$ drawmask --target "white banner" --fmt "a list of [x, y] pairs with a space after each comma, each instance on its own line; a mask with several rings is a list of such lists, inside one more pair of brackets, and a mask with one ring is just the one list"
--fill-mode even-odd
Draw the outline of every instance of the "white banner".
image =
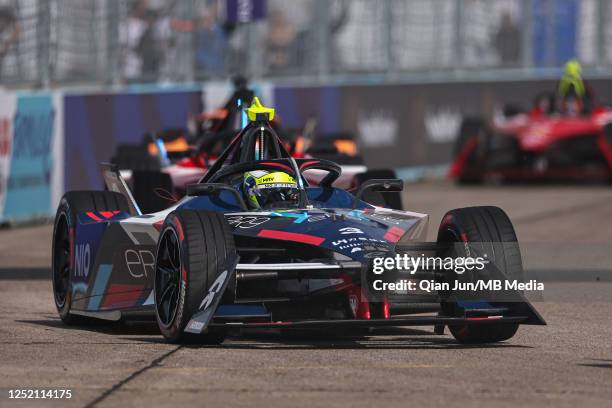
[[3, 217], [4, 209], [6, 198], [7, 187], [10, 171], [13, 140], [13, 120], [15, 116], [16, 106], [16, 95], [13, 93], [2, 93], [0, 95], [0, 221]]

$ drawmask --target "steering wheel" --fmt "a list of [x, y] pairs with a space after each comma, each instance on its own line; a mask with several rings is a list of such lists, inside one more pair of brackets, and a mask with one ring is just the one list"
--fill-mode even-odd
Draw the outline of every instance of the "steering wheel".
[[[211, 183], [216, 182], [224, 178], [249, 171], [257, 170], [282, 171], [289, 174], [294, 177], [301, 177], [301, 175], [296, 175], [294, 169], [289, 163], [288, 159], [274, 159], [276, 160], [253, 161], [239, 163], [222, 168], [213, 175], [207, 182]], [[341, 175], [341, 168], [336, 164], [330, 161], [325, 160], [307, 159], [296, 159], [296, 163], [300, 171], [312, 169], [318, 169], [327, 171], [328, 173], [319, 184], [324, 187], [328, 187]]]

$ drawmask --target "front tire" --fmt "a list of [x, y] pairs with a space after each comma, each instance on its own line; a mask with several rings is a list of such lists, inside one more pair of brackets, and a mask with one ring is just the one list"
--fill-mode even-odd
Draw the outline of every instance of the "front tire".
[[[162, 334], [167, 341], [174, 343], [186, 341], [195, 341], [208, 344], [217, 344], [223, 341], [225, 336], [223, 332], [209, 329], [207, 333], [196, 336], [187, 336], [184, 330], [191, 317], [198, 311], [200, 303], [210, 287], [220, 274], [226, 269], [236, 252], [231, 228], [222, 214], [208, 211], [178, 210], [168, 216], [161, 231], [157, 249], [154, 290], [157, 321]], [[231, 301], [234, 285], [229, 285], [223, 300]]]
[[[465, 251], [475, 250], [481, 256], [487, 255], [487, 260], [497, 268], [509, 279], [523, 280], [523, 271], [520, 251], [515, 232], [510, 220], [504, 211], [497, 207], [488, 206], [486, 207], [470, 207], [451, 210], [443, 217], [438, 234], [438, 247], [446, 249], [437, 255], [442, 257], [451, 256], [475, 256]], [[503, 341], [513, 337], [518, 328], [518, 324], [496, 324], [449, 326], [450, 331], [457, 341], [461, 343], [489, 343]], [[442, 310], [445, 315], [452, 316], [460, 316], [464, 311], [458, 303], [448, 302], [442, 302]], [[481, 275], [479, 278], [486, 279]]]

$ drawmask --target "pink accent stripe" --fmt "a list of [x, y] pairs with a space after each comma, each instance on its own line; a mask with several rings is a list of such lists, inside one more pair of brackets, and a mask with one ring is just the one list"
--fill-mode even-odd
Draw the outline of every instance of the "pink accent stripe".
[[287, 170], [291, 170], [292, 169], [288, 166], [280, 163], [268, 162], [262, 162], [262, 164], [271, 166], [275, 167], [279, 167]]
[[86, 214], [91, 218], [94, 220], [100, 222], [104, 220], [99, 217], [93, 212], [87, 212]]
[[317, 246], [324, 242], [325, 238], [304, 234], [281, 231], [262, 229], [258, 234], [259, 237], [299, 242], [313, 245]]
[[111, 284], [104, 299], [103, 308], [124, 307], [134, 306], [142, 294], [143, 285], [121, 284]]
[[315, 163], [319, 163], [318, 162], [317, 160], [313, 160], [311, 161], [307, 161], [302, 163], [300, 167], [300, 169], [308, 166]]
[[389, 228], [385, 234], [384, 239], [390, 242], [394, 243], [399, 241], [405, 232], [404, 230], [398, 227], [394, 226], [390, 228]]

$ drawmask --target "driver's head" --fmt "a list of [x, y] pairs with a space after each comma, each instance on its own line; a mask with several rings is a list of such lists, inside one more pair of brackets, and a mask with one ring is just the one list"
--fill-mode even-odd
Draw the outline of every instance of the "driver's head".
[[577, 98], [582, 98], [585, 93], [585, 88], [582, 76], [582, 68], [578, 60], [572, 59], [565, 64], [563, 77], [561, 79], [559, 87], [559, 93], [562, 98], [574, 97]]
[[298, 202], [299, 193], [297, 184], [292, 176], [283, 172], [272, 172], [261, 170], [246, 172], [244, 176], [243, 188], [248, 204], [251, 208], [259, 209], [270, 208], [274, 206], [286, 206]]
[[582, 76], [582, 68], [580, 64], [576, 59], [572, 59], [565, 64], [564, 71], [564, 76], [568, 77], [581, 78]]

